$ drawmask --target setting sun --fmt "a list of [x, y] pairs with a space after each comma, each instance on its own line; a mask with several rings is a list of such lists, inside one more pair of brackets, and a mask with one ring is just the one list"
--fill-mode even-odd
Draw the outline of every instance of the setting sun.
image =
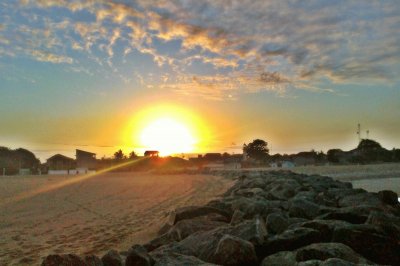
[[149, 148], [158, 150], [162, 156], [180, 153], [184, 153], [193, 151], [194, 145], [197, 142], [189, 130], [185, 125], [178, 121], [170, 118], [161, 118], [151, 122], [142, 130], [140, 138], [141, 144]]

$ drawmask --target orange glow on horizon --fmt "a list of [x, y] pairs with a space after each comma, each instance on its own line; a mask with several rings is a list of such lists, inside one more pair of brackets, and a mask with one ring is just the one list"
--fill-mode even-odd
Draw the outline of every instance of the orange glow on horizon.
[[161, 156], [173, 155], [183, 153], [192, 153], [201, 152], [210, 142], [210, 131], [208, 125], [196, 114], [184, 108], [173, 105], [161, 104], [146, 108], [133, 116], [125, 130], [124, 139], [128, 142], [126, 146], [131, 147], [135, 147], [139, 154], [147, 150], [158, 150]]

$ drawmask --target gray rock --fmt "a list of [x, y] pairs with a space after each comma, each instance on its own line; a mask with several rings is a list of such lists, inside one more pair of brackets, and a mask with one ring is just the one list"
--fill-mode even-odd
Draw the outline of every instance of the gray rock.
[[84, 257], [84, 261], [87, 266], [103, 266], [103, 263], [100, 258], [94, 255], [88, 255]]
[[232, 218], [230, 222], [231, 226], [232, 224], [233, 226], [238, 224], [244, 221], [245, 212], [244, 214], [243, 212], [239, 210], [235, 210], [232, 216]]
[[350, 262], [357, 263], [369, 263], [369, 261], [354, 251], [349, 247], [343, 244], [339, 243], [315, 243], [302, 248], [298, 249], [296, 255], [296, 260], [299, 261], [317, 260], [324, 261], [330, 258], [339, 258]]
[[164, 234], [152, 240], [144, 245], [147, 251], [151, 251], [163, 245], [171, 243], [175, 241], [180, 241], [184, 239], [188, 236], [196, 232], [201, 231], [207, 231], [222, 226], [227, 225], [225, 222], [212, 221], [206, 218], [206, 216], [200, 216], [202, 217], [197, 217], [193, 219], [188, 219], [182, 220], [177, 223], [173, 226]]
[[359, 224], [357, 225], [352, 225], [336, 228], [333, 233], [332, 240], [334, 242], [340, 242], [352, 248], [352, 249], [366, 258], [376, 263], [395, 265], [400, 265], [400, 244], [399, 240], [385, 234], [383, 230], [376, 226], [365, 224]]
[[73, 265], [80, 266], [86, 266], [85, 262], [78, 256], [73, 254], [66, 254], [62, 255], [48, 255], [43, 261], [41, 265], [44, 266], [69, 266]]
[[253, 244], [240, 238], [229, 235], [224, 235], [220, 240], [218, 244], [217, 248], [213, 256], [213, 260], [218, 264], [229, 266], [234, 266], [257, 265], [257, 258]]
[[320, 233], [316, 230], [309, 228], [297, 228], [293, 229], [289, 229], [278, 235], [268, 237], [260, 247], [256, 247], [256, 252], [259, 257], [265, 257], [274, 253], [281, 251], [290, 251], [313, 243], [320, 242], [321, 238]]
[[320, 215], [321, 211], [321, 207], [318, 205], [314, 203], [307, 200], [301, 199], [293, 199], [289, 208], [289, 215], [292, 217], [297, 217], [301, 218], [312, 219]]
[[188, 219], [192, 219], [201, 216], [203, 216], [214, 213], [221, 215], [227, 218], [228, 222], [229, 220], [230, 222], [231, 216], [228, 212], [212, 207], [208, 206], [187, 206], [189, 207], [185, 207], [179, 208], [169, 213], [168, 222], [169, 225], [173, 225], [182, 220]]
[[267, 216], [266, 223], [267, 232], [271, 234], [277, 234], [281, 233], [287, 229], [289, 224], [288, 219], [286, 216], [281, 213], [272, 213]]
[[267, 232], [264, 220], [262, 218], [258, 217], [254, 219], [246, 221], [237, 225], [233, 227], [229, 230], [229, 234], [240, 238], [244, 240], [249, 241], [255, 245], [261, 245], [264, 241], [265, 237], [267, 236]]
[[109, 250], [101, 259], [102, 261], [104, 266], [121, 266], [123, 265], [121, 256], [120, 255], [116, 250]]
[[296, 254], [295, 252], [287, 251], [283, 251], [276, 253], [269, 256], [263, 259], [261, 266], [297, 266], [296, 258]]
[[168, 253], [166, 254], [158, 254], [155, 258], [155, 262], [154, 266], [174, 266], [178, 265], [203, 266], [216, 266], [216, 264], [213, 264], [205, 262], [193, 256], [189, 256], [175, 253]]
[[396, 239], [400, 239], [400, 218], [389, 213], [385, 213], [376, 211], [372, 211], [368, 217], [367, 221], [365, 223], [367, 224], [379, 226], [386, 234], [391, 236]]
[[148, 254], [146, 249], [142, 246], [139, 245], [135, 245], [130, 249], [125, 262], [125, 266], [150, 266], [154, 265], [154, 261], [149, 254]]
[[383, 190], [378, 192], [378, 197], [383, 203], [391, 205], [397, 205], [399, 204], [398, 197], [397, 193], [394, 192], [389, 190]]
[[349, 223], [344, 221], [338, 220], [322, 220], [314, 219], [316, 220], [307, 221], [295, 224], [290, 225], [289, 228], [292, 229], [302, 227], [306, 228], [310, 228], [316, 230], [320, 233], [321, 237], [321, 241], [325, 242], [329, 242], [331, 241], [333, 232], [335, 228], [342, 227], [348, 225], [349, 225]]
[[381, 207], [382, 203], [377, 194], [373, 193], [366, 192], [364, 193], [359, 193], [351, 195], [345, 196], [343, 198], [339, 199], [338, 204], [339, 207], [348, 207], [357, 206], [361, 203], [364, 205], [372, 206], [377, 207]]

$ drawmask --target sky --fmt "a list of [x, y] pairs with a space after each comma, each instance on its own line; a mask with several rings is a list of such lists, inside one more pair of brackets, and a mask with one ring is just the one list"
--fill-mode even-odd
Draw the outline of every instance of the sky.
[[258, 138], [266, 140], [272, 153], [289, 153], [313, 149], [325, 151], [331, 148], [352, 149], [357, 145], [356, 124], [361, 123], [362, 138], [369, 129], [369, 137], [376, 140], [389, 150], [400, 145], [400, 6], [397, 0], [378, 1], [282, 0], [257, 1], [251, 0], [158, 1], [146, 0], [130, 1], [2, 0], [0, 6], [0, 145], [12, 148], [23, 147], [31, 149], [43, 161], [55, 152], [72, 156], [76, 147], [98, 153], [96, 157], [109, 156], [118, 149], [142, 151], [146, 149], [139, 137], [146, 127], [145, 123], [163, 116], [177, 119], [195, 133], [197, 141], [192, 152], [223, 151], [239, 153], [243, 144]]

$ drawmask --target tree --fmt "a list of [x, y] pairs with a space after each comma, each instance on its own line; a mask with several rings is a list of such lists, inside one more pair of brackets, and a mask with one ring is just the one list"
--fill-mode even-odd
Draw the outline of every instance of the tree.
[[121, 149], [119, 150], [118, 151], [114, 153], [114, 157], [116, 160], [120, 160], [124, 159], [125, 155], [123, 153]]
[[256, 139], [251, 142], [251, 143], [243, 145], [243, 152], [249, 157], [256, 160], [261, 161], [265, 160], [268, 156], [269, 154], [269, 150], [267, 147], [268, 143], [265, 141], [260, 139]]
[[138, 157], [136, 153], [133, 151], [131, 153], [130, 151], [129, 158], [130, 159], [134, 159]]

